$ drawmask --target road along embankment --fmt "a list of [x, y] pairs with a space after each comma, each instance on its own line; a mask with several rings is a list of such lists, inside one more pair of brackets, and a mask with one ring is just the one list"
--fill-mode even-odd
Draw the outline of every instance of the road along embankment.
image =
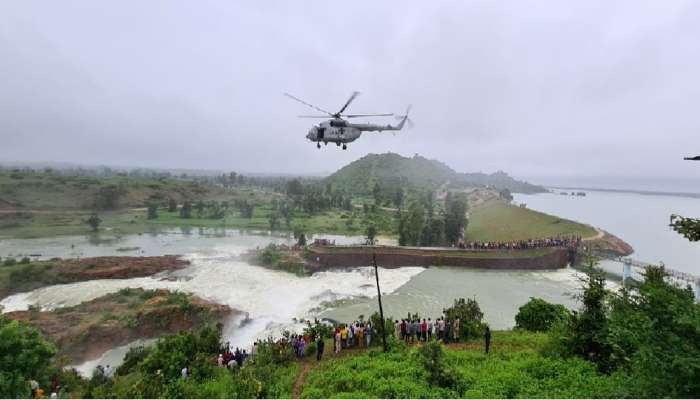
[[317, 271], [337, 268], [367, 266], [372, 265], [374, 256], [378, 265], [385, 268], [395, 268], [407, 266], [448, 266], [472, 268], [499, 269], [554, 269], [565, 268], [571, 261], [573, 256], [572, 251], [567, 248], [557, 247], [517, 250], [467, 250], [451, 248], [428, 248], [406, 247], [376, 246], [310, 246], [306, 253], [305, 268], [309, 271]]

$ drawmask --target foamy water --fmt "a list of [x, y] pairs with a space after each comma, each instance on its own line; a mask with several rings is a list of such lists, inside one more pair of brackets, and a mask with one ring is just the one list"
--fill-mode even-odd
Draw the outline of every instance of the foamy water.
[[[375, 278], [371, 267], [366, 267], [320, 272], [304, 277], [251, 265], [236, 257], [248, 249], [265, 246], [269, 242], [290, 243], [290, 237], [256, 236], [233, 231], [226, 231], [209, 234], [198, 230], [198, 234], [132, 235], [96, 245], [80, 237], [0, 241], [0, 252], [44, 253], [43, 257], [52, 256], [66, 257], [73, 253], [92, 256], [122, 254], [116, 250], [122, 246], [139, 246], [146, 255], [181, 254], [192, 264], [184, 269], [151, 277], [127, 279], [98, 280], [46, 287], [8, 297], [0, 302], [5, 311], [23, 310], [33, 305], [49, 309], [76, 305], [125, 288], [164, 289], [184, 291], [214, 302], [227, 305], [244, 313], [225, 321], [223, 336], [234, 346], [249, 347], [254, 340], [272, 335], [278, 337], [284, 330], [297, 331], [304, 327], [298, 320], [317, 316], [346, 321], [354, 320], [361, 314], [367, 316], [377, 310]], [[399, 317], [409, 311], [428, 316], [437, 315], [457, 297], [475, 297], [479, 302], [487, 320], [495, 329], [512, 327], [517, 308], [533, 296], [574, 307], [575, 303], [571, 296], [579, 287], [573, 271], [569, 269], [553, 271], [500, 271], [442, 267], [437, 268], [405, 267], [394, 269], [379, 269], [385, 315]], [[79, 366], [81, 371], [87, 373], [98, 364], [116, 365], [129, 346], [124, 346], [106, 353], [99, 358]], [[358, 238], [334, 237], [337, 243], [354, 243]]]
[[[204, 252], [185, 255], [192, 264], [188, 267], [170, 274], [143, 278], [97, 280], [45, 287], [36, 290], [7, 297], [0, 302], [6, 312], [27, 309], [31, 304], [46, 310], [76, 305], [125, 288], [164, 289], [184, 291], [249, 314], [249, 321], [239, 329], [241, 318], [227, 321], [225, 335], [234, 345], [248, 347], [255, 339], [270, 335], [279, 336], [282, 331], [301, 327], [292, 320], [315, 317], [323, 302], [356, 297], [376, 297], [376, 289], [373, 268], [363, 267], [337, 271], [318, 272], [309, 277], [300, 277], [286, 272], [272, 270], [252, 265], [234, 259], [239, 248], [228, 249], [222, 244]], [[390, 294], [425, 269], [420, 266], [396, 269], [380, 269], [382, 291]]]

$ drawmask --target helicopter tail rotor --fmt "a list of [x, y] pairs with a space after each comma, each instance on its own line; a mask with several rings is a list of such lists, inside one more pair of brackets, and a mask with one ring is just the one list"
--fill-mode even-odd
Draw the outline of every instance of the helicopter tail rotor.
[[397, 127], [399, 129], [403, 128], [405, 122], [407, 124], [409, 128], [413, 128], [415, 126], [413, 122], [408, 116], [409, 113], [412, 107], [413, 106], [409, 105], [404, 115], [396, 115], [395, 118], [399, 121], [401, 121]]

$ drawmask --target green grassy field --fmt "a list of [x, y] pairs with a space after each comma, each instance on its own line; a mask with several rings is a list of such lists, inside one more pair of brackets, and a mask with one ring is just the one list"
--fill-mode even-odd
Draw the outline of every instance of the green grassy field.
[[439, 383], [431, 381], [427, 370], [417, 353], [417, 347], [400, 346], [387, 354], [382, 353], [378, 350], [371, 350], [343, 357], [335, 357], [314, 365], [305, 380], [301, 394], [303, 398], [510, 398], [518, 397], [551, 398], [617, 397], [622, 391], [621, 385], [615, 378], [599, 374], [594, 364], [578, 359], [558, 359], [544, 357], [540, 352], [547, 340], [547, 335], [513, 331], [500, 331], [493, 334], [490, 355], [484, 354], [482, 341], [478, 341], [444, 347], [443, 365], [452, 372], [450, 381]]
[[470, 211], [470, 217], [466, 235], [466, 241], [508, 241], [561, 236], [578, 235], [585, 237], [594, 236], [596, 233], [595, 229], [589, 226], [569, 220], [531, 210], [510, 205], [500, 202], [492, 202], [488, 204]]

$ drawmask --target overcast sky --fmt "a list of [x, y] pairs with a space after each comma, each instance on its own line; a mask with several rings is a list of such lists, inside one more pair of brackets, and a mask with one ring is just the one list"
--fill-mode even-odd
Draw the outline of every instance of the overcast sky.
[[[223, 169], [248, 172], [327, 173], [370, 152], [416, 153], [443, 161], [459, 171], [506, 171], [517, 176], [700, 176], [700, 165], [682, 161], [682, 156], [700, 154], [700, 1], [405, 1], [387, 2], [279, 1], [48, 1], [4, 0], [0, 6], [0, 161], [49, 161], [154, 167]], [[286, 91], [328, 110], [339, 109], [354, 89], [362, 93], [348, 110], [352, 112], [401, 112], [411, 103], [415, 128], [397, 133], [367, 133], [345, 151], [333, 146], [319, 150], [304, 138], [313, 121], [294, 117], [314, 111], [281, 95]]]

